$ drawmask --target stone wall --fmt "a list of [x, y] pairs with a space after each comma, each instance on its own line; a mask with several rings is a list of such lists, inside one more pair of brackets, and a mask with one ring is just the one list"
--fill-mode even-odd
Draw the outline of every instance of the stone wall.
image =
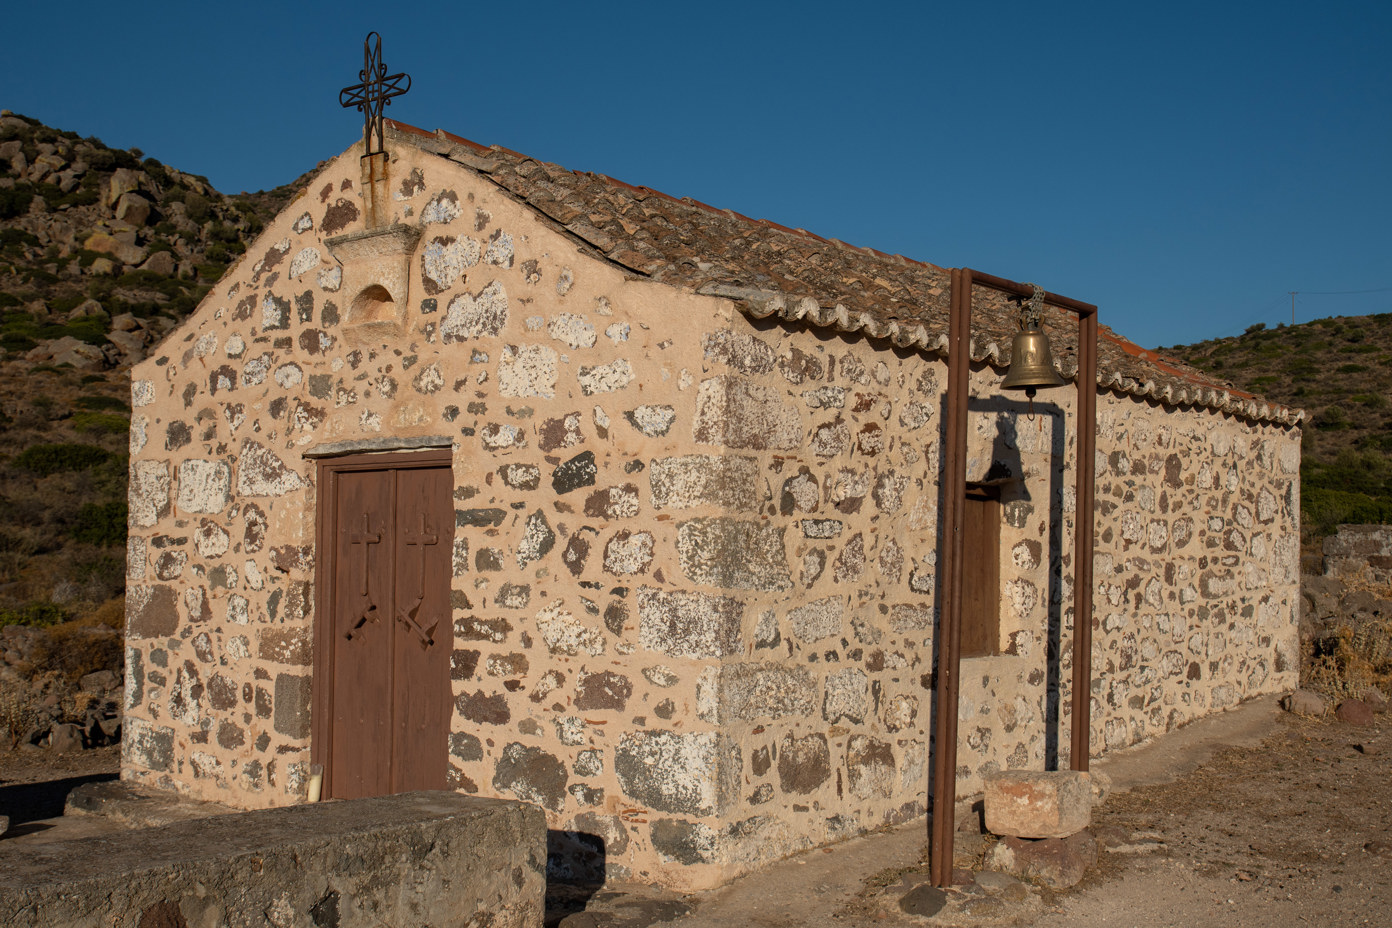
[[1392, 527], [1384, 525], [1340, 525], [1334, 533], [1323, 542], [1324, 575], [1346, 581], [1355, 580], [1376, 587], [1392, 588]]
[[[454, 448], [453, 696], [449, 783], [464, 792], [520, 798], [542, 805], [559, 836], [558, 875], [603, 866], [611, 876], [706, 887], [789, 852], [924, 813], [930, 743], [943, 362], [849, 336], [749, 321], [730, 303], [635, 278], [587, 256], [570, 240], [467, 170], [410, 148], [393, 157], [390, 194], [398, 230], [376, 237], [333, 238], [361, 231], [358, 160], [351, 152], [330, 165], [161, 349], [134, 372], [125, 776], [250, 808], [301, 801], [310, 746], [315, 576], [315, 467], [305, 452], [444, 443]], [[1105, 395], [1100, 398], [1094, 748], [1125, 744], [1295, 678], [1282, 644], [1293, 637], [1297, 433]], [[1041, 395], [1034, 415], [998, 394], [995, 371], [974, 372], [969, 477], [1001, 488], [1000, 653], [964, 662], [960, 787], [968, 794], [989, 770], [1052, 764], [1066, 743], [1073, 541], [1072, 389]]]

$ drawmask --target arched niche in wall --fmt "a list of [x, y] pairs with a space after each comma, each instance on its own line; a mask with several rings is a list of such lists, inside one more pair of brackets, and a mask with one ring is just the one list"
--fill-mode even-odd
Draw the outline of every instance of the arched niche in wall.
[[363, 344], [404, 337], [408, 328], [411, 260], [421, 236], [420, 228], [403, 224], [394, 225], [327, 239], [325, 243], [330, 253], [343, 266], [343, 289], [353, 295], [344, 320], [344, 336], [350, 344]]

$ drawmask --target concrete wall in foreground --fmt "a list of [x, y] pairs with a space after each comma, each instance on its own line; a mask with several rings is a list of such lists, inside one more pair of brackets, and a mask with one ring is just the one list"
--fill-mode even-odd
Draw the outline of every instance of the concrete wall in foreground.
[[488, 925], [500, 928], [532, 928], [542, 924], [545, 889], [546, 828], [541, 811], [525, 803], [493, 801], [435, 792], [226, 815], [46, 846], [42, 854], [7, 854], [0, 846], [0, 928], [104, 928], [111, 925], [273, 925], [282, 928], [375, 928], [382, 925]]

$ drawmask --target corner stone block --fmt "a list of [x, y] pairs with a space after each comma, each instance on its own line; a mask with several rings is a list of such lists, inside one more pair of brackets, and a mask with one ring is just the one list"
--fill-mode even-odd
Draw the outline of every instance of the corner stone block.
[[137, 460], [131, 470], [128, 489], [129, 520], [132, 527], [139, 528], [152, 527], [161, 519], [169, 514], [171, 485], [168, 462], [155, 460]]
[[786, 591], [792, 584], [784, 543], [784, 527], [765, 522], [744, 521], [725, 518], [692, 519], [678, 525], [677, 549], [682, 570], [693, 582], [722, 588], [767, 591]]
[[993, 774], [986, 778], [984, 793], [985, 821], [987, 829], [997, 835], [1025, 838], [1064, 838], [1082, 831], [1090, 825], [1093, 791], [1089, 774], [1077, 771], [1010, 771]]
[[696, 816], [710, 816], [721, 810], [718, 767], [720, 763], [720, 736], [715, 733], [695, 733], [681, 734], [664, 731], [639, 731], [624, 735], [615, 753], [615, 773], [625, 794], [655, 811]]
[[171, 587], [163, 585], [149, 586], [131, 586], [127, 598], [127, 636], [132, 639], [165, 637], [175, 634], [179, 620], [176, 594]]
[[273, 725], [276, 731], [289, 737], [302, 739], [308, 737], [310, 732], [310, 714], [311, 680], [309, 676], [278, 674], [275, 683], [274, 719]]
[[764, 498], [764, 484], [761, 465], [755, 457], [712, 455], [688, 455], [654, 460], [650, 472], [653, 506], [658, 509], [685, 509], [703, 506], [711, 506], [730, 511], [755, 513], [760, 511]]

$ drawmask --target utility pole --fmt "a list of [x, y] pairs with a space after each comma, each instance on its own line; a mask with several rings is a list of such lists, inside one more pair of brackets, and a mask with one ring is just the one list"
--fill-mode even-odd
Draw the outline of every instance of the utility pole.
[[1292, 326], [1295, 326], [1295, 298], [1298, 292], [1299, 291], [1288, 291], [1291, 297], [1292, 313]]

